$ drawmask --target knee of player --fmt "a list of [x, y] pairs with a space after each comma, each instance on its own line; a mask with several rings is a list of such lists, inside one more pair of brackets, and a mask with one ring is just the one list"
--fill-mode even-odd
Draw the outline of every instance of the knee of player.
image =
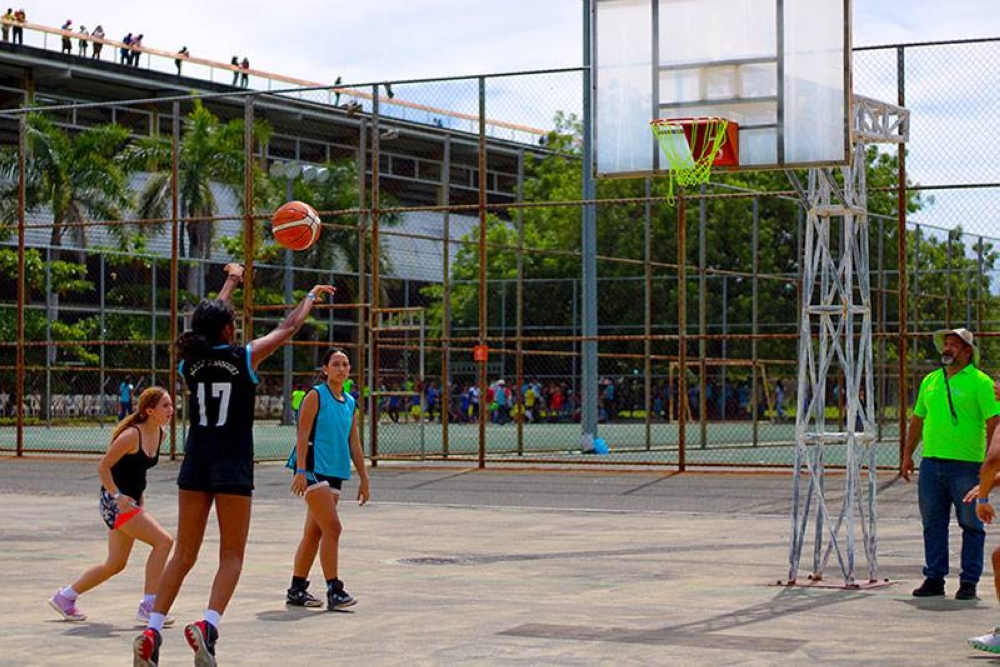
[[198, 557], [198, 550], [186, 548], [179, 546], [174, 552], [172, 562], [176, 562], [184, 573], [186, 573], [196, 564]]
[[1000, 547], [996, 547], [992, 552], [992, 556], [991, 558], [995, 573], [996, 572], [1000, 572]]
[[153, 550], [158, 551], [164, 551], [169, 553], [172, 548], [173, 548], [174, 542], [173, 538], [167, 534], [163, 534], [154, 541], [152, 545]]
[[110, 559], [106, 564], [107, 570], [109, 576], [114, 576], [125, 570], [128, 562], [127, 556], [126, 558], [118, 558]]
[[330, 537], [339, 538], [343, 529], [342, 524], [338, 516], [334, 515], [330, 520], [326, 522], [321, 526], [324, 536]]
[[219, 551], [220, 566], [234, 567], [241, 570], [244, 558], [244, 554], [242, 550], [232, 549], [224, 549]]

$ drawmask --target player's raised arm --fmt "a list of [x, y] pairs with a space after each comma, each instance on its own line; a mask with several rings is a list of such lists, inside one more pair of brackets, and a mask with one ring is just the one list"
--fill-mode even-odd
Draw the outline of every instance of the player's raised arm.
[[245, 269], [241, 264], [235, 263], [229, 263], [224, 268], [227, 278], [219, 293], [218, 298], [228, 304], [230, 304], [232, 295], [238, 285], [242, 283]]
[[254, 340], [251, 345], [252, 355], [251, 365], [254, 369], [294, 335], [306, 321], [315, 301], [320, 300], [324, 294], [333, 296], [337, 289], [329, 285], [316, 285], [309, 292], [275, 329], [260, 338]]

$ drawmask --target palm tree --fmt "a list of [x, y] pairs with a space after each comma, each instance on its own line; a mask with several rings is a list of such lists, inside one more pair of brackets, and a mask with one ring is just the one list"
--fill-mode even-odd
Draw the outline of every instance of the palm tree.
[[[61, 246], [63, 238], [68, 234], [77, 248], [87, 247], [87, 223], [91, 220], [119, 220], [132, 201], [129, 185], [130, 166], [124, 153], [129, 137], [128, 129], [115, 124], [98, 125], [71, 136], [42, 114], [32, 113], [26, 118], [26, 210], [45, 205], [51, 207], [52, 219], [51, 246]], [[7, 224], [17, 218], [18, 155], [16, 147], [0, 150], [0, 175], [6, 182], [0, 189], [0, 215]], [[108, 228], [114, 234], [120, 233], [120, 226], [113, 225]], [[80, 252], [80, 261], [84, 262], [84, 254]]]
[[[179, 151], [179, 172], [178, 183], [180, 214], [183, 233], [181, 253], [184, 254], [183, 239], [187, 240], [187, 257], [195, 261], [188, 265], [187, 290], [194, 294], [204, 294], [204, 262], [210, 258], [215, 238], [215, 218], [219, 212], [218, 187], [227, 188], [239, 203], [240, 212], [246, 207], [243, 200], [244, 164], [244, 122], [240, 118], [223, 123], [197, 99], [192, 111], [186, 116]], [[136, 214], [142, 219], [168, 219], [171, 213], [171, 143], [169, 139], [156, 137], [139, 141], [129, 149], [130, 159], [152, 171], [139, 197]], [[257, 141], [266, 141], [270, 133], [269, 125], [259, 120], [253, 129]], [[263, 202], [267, 191], [263, 175], [255, 168], [255, 180], [262, 187], [255, 187], [256, 198]]]

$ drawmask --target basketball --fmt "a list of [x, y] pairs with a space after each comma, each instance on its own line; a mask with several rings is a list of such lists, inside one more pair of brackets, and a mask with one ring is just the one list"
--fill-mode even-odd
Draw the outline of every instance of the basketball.
[[321, 230], [320, 220], [315, 210], [308, 204], [298, 201], [291, 201], [278, 208], [272, 216], [271, 221], [272, 232], [276, 241], [286, 248], [297, 251], [304, 250], [312, 246], [318, 238]]

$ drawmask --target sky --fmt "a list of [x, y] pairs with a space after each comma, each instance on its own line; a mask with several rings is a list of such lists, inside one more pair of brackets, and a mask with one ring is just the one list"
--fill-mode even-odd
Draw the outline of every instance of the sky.
[[[193, 55], [226, 62], [234, 55], [249, 57], [253, 67], [327, 84], [340, 75], [346, 83], [355, 83], [581, 66], [582, 0], [506, 0], [502, 3], [475, 0], [370, 0], [364, 3], [335, 0], [238, 1], [174, 0], [168, 4], [136, 0], [47, 0], [23, 5], [30, 21], [57, 27], [69, 19], [90, 29], [101, 22], [109, 38], [120, 39], [126, 32], [143, 32], [145, 45], [174, 52], [186, 44]], [[1000, 36], [1000, 11], [990, 11], [996, 0], [854, 0], [854, 46]]]

